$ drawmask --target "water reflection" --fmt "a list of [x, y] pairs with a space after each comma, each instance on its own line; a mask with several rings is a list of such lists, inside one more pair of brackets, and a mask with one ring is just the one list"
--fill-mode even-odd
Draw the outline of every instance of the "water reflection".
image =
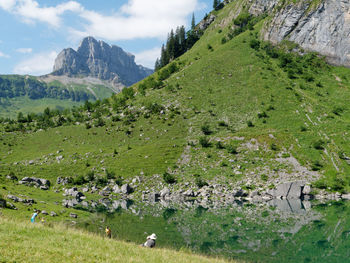
[[118, 239], [141, 243], [147, 235], [154, 232], [158, 235], [157, 246], [179, 249], [186, 248], [198, 253], [240, 259], [250, 262], [350, 262], [350, 202], [332, 202], [324, 204], [311, 203], [299, 200], [273, 200], [267, 203], [254, 204], [241, 202], [218, 208], [217, 205], [200, 206], [192, 203], [174, 204], [143, 204], [126, 202], [107, 213], [94, 213], [88, 222], [80, 222], [80, 226], [95, 232], [101, 232], [106, 225], [110, 225], [114, 237]]

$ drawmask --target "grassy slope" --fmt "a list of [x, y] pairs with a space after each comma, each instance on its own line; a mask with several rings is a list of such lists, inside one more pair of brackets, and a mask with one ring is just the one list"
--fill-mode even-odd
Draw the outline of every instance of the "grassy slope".
[[[349, 166], [346, 161], [338, 157], [340, 152], [350, 155], [347, 132], [350, 126], [350, 112], [346, 101], [350, 94], [349, 69], [339, 67], [321, 68], [314, 74], [315, 80], [310, 83], [300, 77], [289, 79], [286, 72], [282, 70], [277, 59], [268, 58], [263, 52], [252, 49], [249, 44], [263, 23], [257, 24], [255, 32], [248, 31], [221, 45], [221, 38], [226, 36], [233, 22], [224, 20], [238, 7], [234, 1], [218, 13], [218, 17], [192, 49], [176, 61], [182, 68], [167, 80], [163, 89], [147, 90], [145, 97], [139, 94], [129, 102], [130, 107], [119, 112], [106, 105], [100, 107], [109, 108], [103, 118], [108, 124], [104, 127], [85, 129], [84, 125], [68, 126], [28, 133], [3, 133], [1, 126], [0, 149], [0, 174], [6, 175], [12, 172], [20, 178], [31, 175], [51, 179], [52, 184], [58, 176], [69, 176], [84, 175], [93, 168], [97, 175], [104, 175], [104, 168], [114, 171], [118, 175], [128, 179], [140, 174], [152, 179], [143, 183], [142, 187], [156, 187], [161, 179], [151, 175], [161, 174], [167, 171], [173, 172], [179, 181], [194, 181], [192, 174], [199, 174], [206, 180], [216, 180], [222, 183], [236, 182], [252, 175], [256, 177], [256, 186], [267, 186], [263, 176], [275, 177], [279, 171], [285, 171], [286, 177], [280, 180], [300, 179], [290, 165], [283, 165], [275, 160], [282, 153], [294, 155], [299, 162], [310, 170], [315, 161], [323, 165], [320, 173], [325, 175], [323, 185], [329, 186], [335, 191], [339, 185], [345, 190], [349, 191]], [[203, 134], [200, 127], [207, 122], [213, 134], [206, 136], [214, 144], [217, 139], [226, 144], [238, 146], [239, 153], [235, 155], [228, 153], [226, 149], [202, 148], [197, 141]], [[154, 114], [149, 118], [143, 118], [143, 107], [153, 102], [167, 106], [171, 105], [179, 108], [181, 114], [173, 114], [167, 109], [164, 114]], [[121, 116], [128, 111], [135, 111], [136, 121], [128, 125], [123, 121], [112, 122], [110, 115]], [[313, 145], [319, 138], [324, 141], [325, 150], [317, 150]], [[246, 146], [254, 138], [259, 150], [253, 150]], [[269, 118], [259, 118], [257, 114], [266, 111]], [[225, 121], [229, 127], [219, 127], [218, 121]], [[58, 163], [55, 158], [63, 154], [64, 160]], [[20, 193], [14, 184], [11, 188], [14, 194]], [[339, 106], [343, 111], [338, 115], [333, 112]], [[247, 127], [247, 121], [252, 121], [255, 127]], [[0, 194], [7, 194], [8, 190], [0, 188]], [[2, 180], [4, 186], [10, 185], [9, 180]], [[35, 165], [28, 165], [28, 160], [35, 160]], [[208, 49], [208, 44], [212, 45], [212, 50]], [[62, 198], [61, 194], [56, 194], [57, 198]], [[233, 172], [238, 169], [242, 174]], [[304, 132], [301, 126], [307, 127]]]
[[[7, 118], [11, 118], [15, 119], [20, 111], [25, 114], [32, 113], [39, 113], [43, 112], [45, 108], [55, 109], [62, 110], [67, 108], [71, 108], [75, 106], [79, 106], [83, 104], [83, 102], [77, 102], [70, 99], [65, 100], [50, 98], [44, 98], [35, 100], [31, 99], [27, 96], [20, 96], [22, 97], [8, 98], [0, 98], [0, 117]], [[93, 91], [93, 95], [97, 97], [97, 99], [101, 99], [107, 98], [114, 94], [111, 89], [102, 85], [89, 85], [89, 88]], [[77, 84], [73, 84], [65, 85], [58, 81], [54, 81], [49, 84], [76, 91], [80, 90], [91, 94], [91, 90], [87, 90], [86, 85]], [[6, 78], [16, 78], [18, 75], [7, 75]]]
[[76, 230], [67, 229], [62, 226], [47, 227], [38, 224], [22, 223], [15, 221], [10, 221], [0, 217], [0, 237], [2, 241], [0, 244], [0, 261], [3, 262], [229, 262], [223, 260], [211, 258], [207, 258], [190, 254], [163, 249], [150, 249], [141, 248], [134, 244], [111, 240]]

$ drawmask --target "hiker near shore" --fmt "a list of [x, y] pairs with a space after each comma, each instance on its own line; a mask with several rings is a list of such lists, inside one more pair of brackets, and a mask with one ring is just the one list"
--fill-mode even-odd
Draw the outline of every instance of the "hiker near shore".
[[147, 239], [146, 242], [141, 246], [146, 247], [152, 248], [155, 247], [156, 243], [155, 241], [157, 238], [156, 234], [153, 233], [152, 235], [148, 236], [147, 235]]
[[34, 223], [37, 216], [40, 214], [40, 210], [36, 210], [32, 215], [31, 220], [32, 223]]
[[110, 238], [111, 238], [111, 230], [108, 225], [107, 227], [106, 225], [105, 232], [107, 237]]

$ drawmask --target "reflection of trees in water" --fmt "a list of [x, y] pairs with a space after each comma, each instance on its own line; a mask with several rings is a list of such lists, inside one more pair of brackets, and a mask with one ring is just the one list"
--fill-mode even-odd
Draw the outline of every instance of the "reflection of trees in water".
[[[195, 252], [200, 253], [230, 257], [251, 261], [268, 262], [332, 262], [330, 258], [337, 256], [342, 260], [336, 262], [345, 262], [349, 259], [350, 237], [350, 203], [338, 203], [315, 205], [313, 209], [293, 212], [289, 209], [280, 211], [279, 206], [270, 206], [266, 204], [235, 205], [217, 209], [199, 206], [193, 207], [184, 207], [180, 205], [171, 205], [167, 207], [163, 207], [158, 204], [146, 205], [134, 203], [126, 210], [118, 208], [118, 212], [107, 215], [103, 224], [107, 224], [115, 228], [119, 238], [136, 242], [142, 241], [146, 233], [156, 232], [158, 238], [157, 246], [170, 247], [177, 249], [187, 247]], [[138, 210], [138, 215], [133, 214], [132, 211]]]

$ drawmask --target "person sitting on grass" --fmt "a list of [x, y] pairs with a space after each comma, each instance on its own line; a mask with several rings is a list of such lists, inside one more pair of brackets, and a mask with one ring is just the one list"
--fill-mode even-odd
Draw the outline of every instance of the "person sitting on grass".
[[31, 220], [32, 223], [34, 223], [37, 216], [40, 214], [40, 210], [36, 210], [32, 215]]
[[108, 225], [105, 230], [106, 236], [109, 238], [111, 238], [111, 230]]
[[157, 238], [156, 234], [153, 233], [153, 234], [147, 237], [147, 241], [141, 246], [151, 248], [155, 247], [156, 242], [155, 241]]

